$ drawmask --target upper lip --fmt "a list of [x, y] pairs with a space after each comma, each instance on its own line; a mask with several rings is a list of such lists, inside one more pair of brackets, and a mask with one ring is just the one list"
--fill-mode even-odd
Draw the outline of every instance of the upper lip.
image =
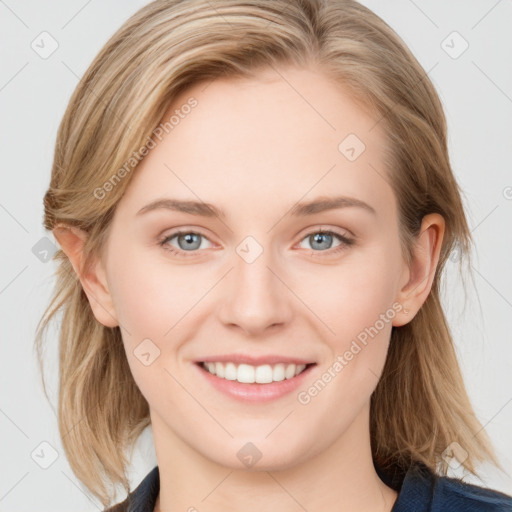
[[252, 356], [241, 354], [226, 354], [220, 355], [206, 357], [196, 360], [197, 363], [204, 362], [224, 362], [222, 363], [232, 362], [238, 364], [246, 364], [254, 366], [258, 366], [267, 364], [271, 365], [280, 363], [302, 365], [313, 364], [313, 361], [300, 358], [281, 355], [275, 355], [273, 354], [257, 356]]

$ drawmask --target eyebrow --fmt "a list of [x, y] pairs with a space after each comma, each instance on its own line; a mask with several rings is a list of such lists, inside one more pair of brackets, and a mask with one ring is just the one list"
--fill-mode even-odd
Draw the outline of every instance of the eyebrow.
[[306, 216], [329, 210], [350, 207], [357, 207], [365, 210], [375, 215], [377, 214], [373, 207], [361, 200], [355, 198], [344, 196], [338, 196], [336, 197], [322, 197], [309, 202], [299, 203], [292, 208], [290, 212], [292, 216]]
[[[189, 200], [180, 200], [168, 198], [164, 198], [153, 201], [142, 208], [136, 213], [139, 215], [156, 210], [163, 209], [185, 213], [197, 216], [212, 217], [216, 216], [225, 219], [227, 216], [224, 210], [220, 209], [209, 203]], [[311, 215], [330, 210], [351, 207], [358, 207], [376, 215], [375, 209], [365, 202], [355, 198], [344, 196], [338, 196], [336, 197], [323, 197], [307, 202], [298, 203], [290, 209], [290, 215], [297, 217], [302, 217]]]

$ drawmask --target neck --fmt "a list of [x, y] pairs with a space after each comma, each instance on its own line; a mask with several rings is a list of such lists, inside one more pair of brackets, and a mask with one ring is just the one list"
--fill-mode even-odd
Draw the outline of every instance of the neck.
[[364, 512], [390, 512], [398, 494], [382, 482], [375, 471], [370, 447], [369, 426], [369, 411], [366, 407], [338, 440], [316, 455], [310, 457], [306, 454], [301, 454], [302, 461], [284, 469], [250, 470], [222, 466], [203, 456], [169, 431], [156, 417], [152, 423], [160, 477], [160, 492], [154, 512], [194, 511], [199, 512], [224, 512], [229, 504], [229, 510], [243, 510], [247, 512], [259, 512], [275, 510], [286, 512], [295, 512], [300, 509], [309, 510]]

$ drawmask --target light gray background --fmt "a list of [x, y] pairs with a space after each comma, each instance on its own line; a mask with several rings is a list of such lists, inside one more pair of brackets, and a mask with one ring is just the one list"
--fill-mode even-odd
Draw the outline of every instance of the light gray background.
[[[94, 511], [103, 508], [85, 490], [72, 473], [63, 452], [58, 433], [55, 412], [43, 396], [33, 350], [34, 329], [50, 297], [54, 263], [41, 261], [32, 250], [46, 234], [42, 228], [43, 196], [48, 184], [57, 128], [71, 94], [88, 65], [113, 32], [147, 1], [81, 0], [51, 2], [0, 0], [0, 42], [1, 62], [0, 89], [2, 157], [0, 199], [0, 226], [6, 236], [1, 246], [0, 293], [2, 341], [0, 419], [0, 511]], [[448, 264], [450, 290], [443, 297], [469, 392], [478, 415], [492, 439], [508, 477], [486, 465], [481, 468], [483, 480], [466, 479], [512, 494], [512, 345], [510, 337], [512, 326], [512, 215], [512, 35], [512, 5], [510, 1], [483, 0], [461, 1], [363, 0], [365, 4], [389, 23], [410, 47], [438, 89], [447, 114], [451, 160], [458, 180], [465, 192], [468, 217], [476, 243], [474, 266], [476, 289], [469, 288], [468, 308], [463, 312], [463, 293], [453, 263]], [[156, 463], [149, 427], [139, 442], [130, 472], [134, 487]], [[59, 45], [53, 54], [44, 60], [30, 46], [43, 30], [49, 32]], [[49, 337], [48, 354], [54, 409], [57, 402], [57, 337]], [[455, 30], [470, 44], [467, 50], [455, 59], [444, 50], [453, 45], [452, 52], [461, 48], [461, 41], [448, 36]], [[50, 443], [58, 458], [45, 470], [39, 465], [51, 462], [52, 449], [41, 443]]]

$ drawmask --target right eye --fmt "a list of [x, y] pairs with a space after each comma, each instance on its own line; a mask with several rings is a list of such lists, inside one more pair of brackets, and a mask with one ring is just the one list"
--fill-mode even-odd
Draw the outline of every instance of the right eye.
[[[205, 236], [199, 233], [193, 231], [181, 230], [165, 236], [159, 243], [164, 249], [180, 257], [188, 257], [187, 252], [195, 252], [199, 249], [204, 248], [201, 239], [208, 240]], [[169, 242], [174, 239], [177, 239], [178, 246], [177, 248]]]

